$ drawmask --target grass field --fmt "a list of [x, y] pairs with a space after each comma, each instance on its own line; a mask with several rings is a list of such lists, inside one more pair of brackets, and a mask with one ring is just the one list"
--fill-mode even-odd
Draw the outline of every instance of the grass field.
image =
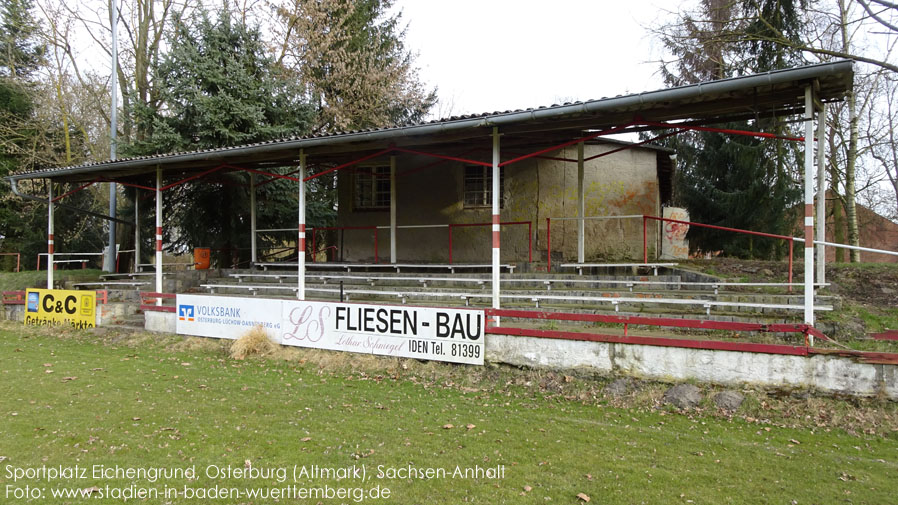
[[[756, 417], [768, 405], [749, 404], [748, 415], [729, 417], [706, 410], [688, 415], [657, 407], [619, 407], [597, 395], [584, 395], [593, 379], [559, 376], [570, 390], [550, 395], [551, 385], [530, 383], [547, 376], [499, 367], [467, 367], [293, 350], [268, 358], [230, 359], [219, 341], [171, 337], [88, 334], [25, 328], [0, 322], [0, 474], [2, 503], [123, 503], [122, 498], [102, 497], [112, 489], [155, 489], [160, 496], [127, 503], [364, 503], [419, 504], [580, 503], [621, 504], [656, 503], [887, 504], [898, 500], [898, 432], [878, 425], [875, 435], [848, 432], [800, 415], [794, 425]], [[209, 490], [215, 488], [284, 489], [287, 485], [351, 489], [343, 499], [185, 498], [182, 489]], [[93, 467], [196, 469], [197, 478], [93, 478]], [[17, 469], [71, 467], [87, 468], [86, 475], [57, 479], [25, 478], [12, 482]], [[310, 470], [365, 466], [366, 478], [293, 478], [294, 467]], [[205, 475], [210, 466], [262, 472], [283, 468], [288, 472], [284, 483], [276, 473], [254, 479]], [[896, 416], [894, 403], [873, 401], [863, 410], [869, 416]], [[91, 498], [51, 498], [51, 487], [89, 490]], [[446, 468], [443, 478], [405, 478], [410, 469]], [[451, 476], [457, 466], [462, 472], [505, 468], [502, 475]], [[42, 489], [41, 499], [15, 498], [25, 487]], [[352, 495], [357, 487], [367, 493], [389, 489], [389, 498]], [[400, 472], [399, 478], [378, 478], [377, 469]], [[834, 400], [825, 400], [816, 409], [839, 411]], [[180, 496], [164, 498], [165, 487], [177, 489]]]

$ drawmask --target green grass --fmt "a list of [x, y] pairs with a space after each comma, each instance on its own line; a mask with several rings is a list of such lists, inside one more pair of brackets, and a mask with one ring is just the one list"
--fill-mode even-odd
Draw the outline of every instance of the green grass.
[[[0, 272], [0, 290], [5, 291], [13, 291], [24, 290], [28, 288], [46, 288], [47, 272], [43, 271]], [[60, 284], [66, 281], [86, 282], [99, 279], [99, 276], [104, 272], [96, 269], [76, 269], [74, 270], [57, 270], [54, 274], [54, 284]]]
[[857, 316], [864, 321], [867, 331], [871, 333], [881, 332], [890, 329], [898, 329], [898, 308], [889, 308], [879, 307], [872, 310], [865, 307], [856, 307]]
[[[380, 374], [346, 370], [299, 358], [230, 360], [214, 341], [193, 350], [172, 350], [179, 337], [146, 337], [143, 343], [92, 334], [26, 329], [5, 323], [0, 326], [0, 452], [3, 486], [9, 485], [6, 467], [108, 466], [185, 468], [194, 464], [201, 475], [197, 480], [133, 481], [142, 487], [283, 487], [274, 480], [211, 479], [202, 474], [207, 465], [266, 468], [319, 465], [330, 469], [365, 464], [370, 481], [303, 479], [296, 485], [386, 487], [393, 493], [389, 500], [367, 500], [363, 503], [431, 504], [456, 503], [578, 503], [578, 492], [601, 504], [658, 503], [890, 503], [898, 492], [898, 436], [858, 436], [827, 427], [795, 429], [770, 423], [702, 414], [682, 415], [666, 409], [633, 409], [545, 396], [512, 381], [459, 388], [446, 377], [489, 376], [496, 369], [410, 362], [414, 374], [400, 361], [382, 360], [391, 371]], [[390, 468], [505, 466], [504, 479], [378, 479], [371, 476], [380, 464]], [[89, 479], [50, 482], [20, 481], [17, 486], [57, 487], [130, 486], [131, 479]], [[247, 499], [209, 500], [159, 499], [136, 503], [251, 503]], [[38, 500], [31, 503], [122, 503], [94, 496], [93, 500]], [[746, 407], [764, 413], [768, 402], [756, 402]], [[324, 499], [323, 504], [355, 502]], [[2, 503], [27, 503], [1, 497]]]

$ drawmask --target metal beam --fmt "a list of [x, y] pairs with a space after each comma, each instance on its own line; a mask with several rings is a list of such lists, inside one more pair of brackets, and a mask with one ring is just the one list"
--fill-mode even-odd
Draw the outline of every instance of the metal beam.
[[306, 237], [306, 197], [305, 193], [306, 163], [306, 156], [304, 150], [300, 149], [299, 163], [298, 188], [298, 246], [297, 251], [298, 255], [297, 259], [298, 267], [298, 283], [297, 298], [300, 300], [305, 300], [305, 272], [306, 268], [305, 263]]
[[135, 188], [134, 193], [134, 217], [135, 221], [134, 232], [134, 239], [135, 243], [134, 250], [134, 271], [136, 274], [139, 270], [140, 260], [140, 242], [139, 209], [139, 190]]
[[256, 192], [255, 173], [250, 173], [250, 186], [249, 190], [250, 196], [250, 216], [251, 238], [251, 268], [254, 268], [255, 264], [257, 261], [257, 237]]
[[48, 210], [48, 258], [47, 289], [53, 289], [54, 273], [54, 251], [55, 247], [54, 232], [54, 215], [53, 192], [53, 183], [51, 179], [48, 185], [48, 203], [49, 201]]
[[[500, 196], [500, 144], [499, 129], [494, 127], [492, 133], [492, 306], [495, 310], [500, 308]], [[499, 326], [499, 318], [495, 317], [495, 326]]]
[[[826, 240], [826, 202], [825, 198], [826, 188], [825, 165], [825, 144], [826, 104], [821, 104], [821, 106], [818, 118], [817, 133], [817, 206], [816, 211], [817, 217], [816, 236], [819, 242]], [[825, 245], [818, 242], [816, 248], [816, 282], [821, 283], [825, 283], [825, 268], [826, 258]]]
[[390, 244], [390, 251], [391, 263], [397, 263], [397, 191], [396, 178], [396, 156], [390, 156]]
[[[163, 288], [162, 227], [162, 212], [163, 207], [162, 202], [162, 167], [157, 165], [156, 170], [155, 214], [155, 288], [157, 293], [163, 293]], [[156, 298], [156, 306], [162, 306], [162, 298]]]
[[[73, 206], [56, 202], [54, 205], [59, 208], [71, 210], [75, 212], [81, 213], [108, 220], [114, 220], [117, 222], [128, 225], [134, 225], [134, 223], [124, 220], [99, 213], [78, 208], [78, 207]], [[30, 195], [25, 194], [20, 191], [18, 187], [18, 179], [8, 178], [7, 179], [10, 183], [12, 192], [17, 196], [21, 198], [46, 204], [48, 200]], [[48, 179], [48, 181], [52, 181], [52, 179]]]
[[805, 207], [804, 218], [805, 244], [804, 267], [804, 323], [812, 326], [814, 322], [814, 217], [814, 181], [815, 177], [814, 162], [814, 118], [813, 89], [808, 85], [805, 89], [805, 143], [804, 162], [804, 199]]
[[578, 263], [585, 263], [585, 198], [584, 175], [584, 142], [577, 143], [577, 166], [578, 214], [578, 223], [577, 228], [578, 232], [577, 239]]

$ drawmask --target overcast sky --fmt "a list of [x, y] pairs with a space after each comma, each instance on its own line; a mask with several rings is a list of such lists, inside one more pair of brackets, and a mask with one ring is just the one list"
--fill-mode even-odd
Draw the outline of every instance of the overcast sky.
[[659, 51], [645, 28], [664, 15], [659, 5], [675, 3], [655, 0], [454, 0], [447, 2], [428, 0], [396, 0], [396, 8], [402, 9], [404, 22], [408, 25], [406, 40], [409, 49], [417, 53], [421, 79], [431, 87], [436, 86], [441, 102], [433, 116], [535, 107], [566, 101], [585, 100], [658, 89], [664, 87], [657, 74]]

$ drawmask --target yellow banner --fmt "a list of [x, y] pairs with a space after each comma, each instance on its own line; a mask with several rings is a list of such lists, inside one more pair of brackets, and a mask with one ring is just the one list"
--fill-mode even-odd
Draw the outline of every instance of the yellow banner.
[[28, 289], [26, 299], [25, 325], [48, 326], [70, 325], [75, 329], [94, 328], [96, 320], [96, 293], [92, 291], [64, 290]]

